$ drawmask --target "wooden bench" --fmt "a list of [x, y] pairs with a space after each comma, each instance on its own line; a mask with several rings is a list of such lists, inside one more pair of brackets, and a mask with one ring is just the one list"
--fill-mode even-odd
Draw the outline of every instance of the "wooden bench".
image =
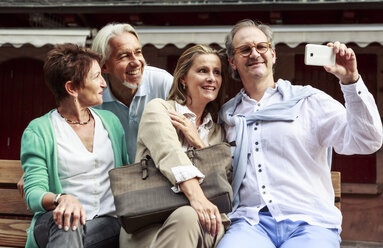
[[333, 189], [334, 189], [335, 199], [335, 206], [339, 208], [340, 211], [341, 209], [341, 173], [336, 171], [332, 171], [331, 173]]
[[[24, 247], [26, 242], [27, 235], [25, 230], [29, 227], [31, 218], [34, 214], [27, 210], [24, 200], [21, 198], [16, 185], [23, 173], [20, 162], [19, 160], [0, 160], [0, 246], [17, 247]], [[333, 186], [335, 194], [335, 204], [340, 210], [341, 204], [340, 205], [341, 196], [341, 181], [340, 172], [331, 172]]]
[[0, 160], [0, 246], [13, 247], [24, 247], [26, 242], [27, 235], [26, 230], [29, 226], [33, 213], [28, 211], [25, 203], [17, 190], [17, 183], [23, 173], [20, 162], [19, 160]]

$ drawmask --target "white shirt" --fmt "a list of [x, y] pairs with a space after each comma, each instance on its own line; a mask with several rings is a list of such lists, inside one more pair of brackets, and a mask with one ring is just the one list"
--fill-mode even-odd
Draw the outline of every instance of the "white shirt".
[[[205, 177], [201, 171], [197, 169], [198, 168], [193, 165], [192, 164], [188, 166], [182, 166], [172, 167], [172, 171], [175, 177], [178, 186], [182, 182], [183, 182], [196, 177], [199, 178], [199, 183], [202, 183]], [[197, 130], [198, 134], [206, 146], [208, 144], [208, 138], [209, 132], [213, 125], [213, 121], [209, 112], [204, 118], [201, 124]], [[181, 105], [175, 102], [175, 111], [183, 115], [189, 120], [193, 123], [193, 124], [196, 129], [196, 114], [189, 110], [189, 108], [185, 105]], [[187, 142], [184, 138], [182, 146], [184, 151], [186, 151], [192, 147]], [[177, 193], [181, 191], [179, 187], [172, 187], [173, 191]], [[181, 132], [178, 129], [177, 132]]]
[[[278, 221], [289, 219], [293, 221], [301, 220], [313, 225], [317, 225], [327, 228], [337, 228], [340, 233], [342, 218], [341, 212], [334, 205], [334, 194], [332, 186], [331, 175], [327, 162], [327, 147], [331, 145], [338, 154], [365, 154], [375, 152], [382, 145], [382, 126], [379, 113], [372, 95], [368, 91], [361, 78], [357, 83], [349, 85], [340, 85], [346, 101], [347, 110], [338, 102], [323, 92], [311, 96], [304, 100], [298, 117], [294, 122], [280, 121], [258, 121], [252, 124], [250, 140], [251, 151], [245, 176], [239, 192], [240, 203], [238, 208], [229, 218], [245, 218], [252, 226], [259, 222], [258, 212], [263, 207], [267, 205], [272, 216]], [[262, 99], [258, 102], [245, 95], [235, 112], [244, 114], [252, 112], [274, 103], [282, 101], [282, 96], [276, 89], [268, 88]], [[233, 141], [235, 136], [235, 128], [226, 126], [226, 135], [228, 142]]]
[[96, 216], [107, 215], [114, 215], [115, 210], [114, 201], [110, 186], [108, 171], [114, 167], [114, 154], [111, 142], [105, 129], [99, 117], [93, 111], [92, 113], [95, 123], [93, 152], [89, 152], [85, 147], [76, 133], [64, 119], [59, 115], [57, 111], [52, 112], [52, 119], [57, 142], [58, 162], [58, 173], [63, 192], [75, 196], [84, 208], [88, 220], [92, 219]]

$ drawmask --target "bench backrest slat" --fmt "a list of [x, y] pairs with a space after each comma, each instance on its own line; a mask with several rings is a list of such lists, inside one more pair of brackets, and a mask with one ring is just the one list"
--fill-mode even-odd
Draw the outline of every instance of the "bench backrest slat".
[[331, 173], [333, 189], [334, 189], [335, 199], [335, 204], [340, 210], [341, 208], [341, 202], [340, 204], [341, 197], [341, 173], [336, 171], [332, 171]]
[[0, 160], [0, 184], [16, 184], [19, 180], [23, 173], [20, 160]]
[[21, 215], [31, 216], [34, 214], [33, 213], [27, 210], [27, 207], [25, 202], [19, 193], [17, 189], [0, 189], [0, 215], [8, 215], [8, 214], [20, 216]]

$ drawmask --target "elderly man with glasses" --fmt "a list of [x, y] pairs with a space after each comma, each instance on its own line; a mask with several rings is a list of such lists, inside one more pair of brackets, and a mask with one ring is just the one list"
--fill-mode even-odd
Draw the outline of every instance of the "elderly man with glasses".
[[338, 42], [328, 44], [336, 54], [336, 62], [334, 66], [324, 66], [325, 70], [337, 77], [346, 102], [345, 107], [325, 93], [310, 86], [295, 86], [285, 80], [274, 81], [273, 66], [276, 61], [276, 52], [273, 48], [272, 31], [268, 26], [248, 20], [243, 20], [235, 25], [226, 38], [226, 49], [233, 78], [242, 82], [243, 88], [238, 95], [223, 106], [219, 117], [225, 124], [227, 142], [235, 141], [236, 147], [233, 152], [233, 178], [232, 185], [234, 194], [233, 211], [229, 216], [232, 223], [218, 246], [222, 247], [305, 248], [340, 247], [340, 237], [342, 217], [341, 213], [334, 205], [334, 194], [331, 184], [330, 161], [332, 147], [339, 154], [368, 154], [376, 151], [382, 146], [382, 125], [376, 103], [358, 73], [356, 58], [353, 50]]

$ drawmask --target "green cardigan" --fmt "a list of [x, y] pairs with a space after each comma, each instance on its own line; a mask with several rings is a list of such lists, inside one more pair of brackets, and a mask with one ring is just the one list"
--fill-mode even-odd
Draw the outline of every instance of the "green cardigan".
[[[62, 193], [62, 189], [58, 175], [57, 160], [57, 145], [52, 122], [51, 114], [53, 110], [43, 116], [32, 120], [22, 135], [21, 146], [21, 162], [24, 173], [24, 182], [25, 200], [28, 207], [35, 214], [31, 222], [30, 228], [27, 230], [28, 236], [26, 247], [38, 247], [33, 235], [34, 225], [38, 216], [46, 212], [42, 204], [42, 200], [45, 194], [49, 192], [57, 194]], [[119, 120], [112, 112], [104, 110], [98, 110], [91, 108], [100, 118], [109, 135], [114, 153], [115, 167], [118, 167], [128, 163], [128, 158], [124, 132], [121, 124]]]

